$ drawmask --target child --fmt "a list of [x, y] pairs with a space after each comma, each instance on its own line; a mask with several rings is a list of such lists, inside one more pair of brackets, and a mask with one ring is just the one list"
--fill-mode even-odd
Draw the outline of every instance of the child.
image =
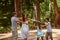
[[41, 23], [42, 22], [35, 20], [33, 21], [36, 22], [38, 26], [37, 29], [37, 40], [39, 40], [40, 36], [42, 40], [43, 40], [43, 33], [41, 29], [41, 25], [40, 27]]
[[26, 15], [22, 14], [24, 15], [22, 15], [23, 19], [21, 31], [20, 37], [23, 38], [25, 39], [23, 40], [27, 40], [29, 28], [28, 26], [28, 22], [26, 18]]
[[49, 21], [49, 18], [46, 18], [45, 21], [46, 21], [45, 24], [47, 29], [46, 38], [48, 40], [48, 36], [50, 36], [51, 40], [53, 40], [52, 36], [52, 32], [51, 25]]
[[42, 40], [43, 40], [43, 33], [41, 29], [40, 23], [38, 23], [37, 32], [37, 40], [39, 40], [39, 38], [40, 36]]

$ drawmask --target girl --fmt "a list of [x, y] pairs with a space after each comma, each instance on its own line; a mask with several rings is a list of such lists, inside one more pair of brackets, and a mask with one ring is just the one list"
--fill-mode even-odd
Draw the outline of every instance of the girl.
[[42, 22], [35, 20], [33, 21], [36, 22], [38, 26], [37, 29], [37, 40], [39, 40], [40, 36], [42, 40], [43, 40], [43, 33], [41, 29], [41, 25], [40, 27], [41, 23]]
[[37, 21], [38, 25], [37, 30], [37, 40], [39, 40], [40, 36], [42, 40], [43, 40], [43, 32], [42, 32], [40, 24], [41, 24], [41, 23]]

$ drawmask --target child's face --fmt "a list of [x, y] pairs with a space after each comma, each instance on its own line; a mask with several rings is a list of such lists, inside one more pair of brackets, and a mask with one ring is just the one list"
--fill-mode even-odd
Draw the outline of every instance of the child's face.
[[47, 21], [49, 20], [45, 19], [46, 22], [49, 22]]

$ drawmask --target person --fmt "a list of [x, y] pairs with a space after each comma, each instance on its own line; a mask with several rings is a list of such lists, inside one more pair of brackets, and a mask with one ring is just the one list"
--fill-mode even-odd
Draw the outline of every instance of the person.
[[41, 38], [41, 40], [43, 40], [43, 33], [41, 29], [37, 29], [37, 40], [39, 40], [40, 36]]
[[47, 30], [46, 36], [46, 40], [48, 40], [49, 35], [51, 39], [52, 40], [53, 40], [52, 36], [52, 32], [51, 23], [49, 22], [49, 18], [46, 18], [45, 20], [46, 22], [45, 23]]
[[25, 40], [27, 40], [28, 34], [29, 29], [28, 24], [27, 16], [24, 14], [22, 14], [22, 19], [23, 19], [21, 31], [20, 36], [22, 38]]
[[37, 23], [37, 26], [32, 25], [32, 27], [37, 27], [37, 40], [39, 40], [41, 36], [41, 39], [42, 40], [43, 40], [43, 33], [41, 28], [41, 24], [42, 24], [40, 21], [36, 20], [31, 20]]
[[43, 40], [43, 33], [41, 27], [41, 22], [39, 21], [35, 21], [38, 23], [37, 32], [37, 40], [39, 40], [39, 39], [41, 36], [41, 40]]
[[15, 12], [13, 12], [12, 15], [11, 19], [12, 27], [11, 26], [12, 30], [12, 40], [17, 40], [18, 35], [17, 30], [17, 28], [19, 20], [17, 17], [17, 13]]

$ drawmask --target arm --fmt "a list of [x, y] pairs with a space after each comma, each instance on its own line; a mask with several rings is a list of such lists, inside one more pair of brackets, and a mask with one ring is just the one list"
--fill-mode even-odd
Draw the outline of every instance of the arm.
[[21, 19], [17, 18], [16, 19], [17, 24], [21, 25], [19, 24], [24, 22], [19, 20]]
[[28, 18], [28, 21], [30, 21], [30, 20], [35, 22], [42, 23], [40, 21], [33, 19]]
[[30, 27], [35, 28], [36, 28], [38, 27], [34, 25], [30, 25]]
[[49, 23], [45, 23], [45, 24], [47, 27]]

